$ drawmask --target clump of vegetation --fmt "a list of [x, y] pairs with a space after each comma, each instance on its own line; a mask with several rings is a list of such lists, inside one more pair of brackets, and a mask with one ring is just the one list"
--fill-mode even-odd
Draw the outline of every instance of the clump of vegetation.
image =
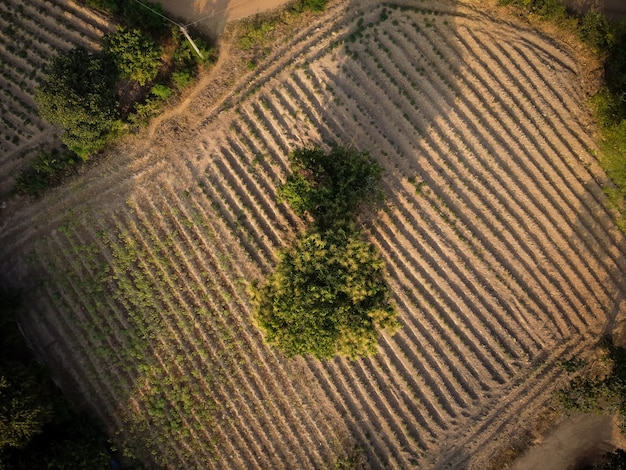
[[142, 86], [154, 80], [159, 70], [161, 63], [162, 48], [158, 45], [149, 37], [145, 35], [138, 29], [129, 29], [122, 27], [118, 27], [115, 32], [105, 35], [103, 39], [103, 52], [110, 57], [112, 61], [117, 67], [120, 77], [135, 80]]
[[74, 171], [81, 162], [74, 153], [66, 149], [55, 149], [45, 152], [41, 152], [34, 158], [29, 163], [28, 167], [20, 173], [16, 179], [16, 189], [19, 193], [33, 196], [37, 196], [41, 194], [46, 190], [52, 187], [59, 185], [64, 178]]
[[117, 74], [116, 67], [108, 57], [102, 54], [91, 53], [83, 49], [74, 49], [54, 57], [46, 69], [45, 75], [36, 92], [36, 100], [41, 117], [47, 121], [58, 125], [64, 129], [61, 139], [68, 148], [83, 159], [87, 159], [91, 154], [103, 148], [121, 128], [115, 89]]
[[598, 377], [592, 377], [584, 373], [574, 378], [567, 387], [557, 392], [557, 398], [565, 409], [574, 411], [610, 414], [617, 410], [621, 415], [623, 422], [621, 426], [622, 432], [626, 435], [626, 348], [615, 346], [611, 340], [605, 339], [600, 346], [604, 351], [600, 359], [606, 363], [608, 372]]
[[379, 200], [381, 196], [377, 186], [383, 170], [368, 154], [341, 147], [333, 147], [328, 154], [318, 148], [297, 149], [290, 157], [293, 173], [280, 190], [281, 198], [290, 203], [298, 215], [310, 215], [312, 222], [308, 229], [291, 248], [281, 253], [278, 267], [262, 287], [254, 289], [255, 320], [264, 333], [267, 343], [281, 350], [288, 356], [309, 354], [319, 359], [327, 359], [339, 354], [351, 358], [375, 354], [379, 329], [394, 333], [399, 326], [396, 309], [391, 299], [391, 292], [384, 275], [384, 264], [373, 245], [364, 240], [356, 225], [359, 207], [365, 202]]
[[343, 222], [354, 222], [358, 215], [360, 206], [379, 202], [382, 198], [382, 193], [378, 187], [382, 174], [382, 167], [366, 153], [360, 153], [348, 148], [335, 146], [328, 154], [319, 148], [305, 148], [295, 150], [290, 157], [292, 172], [285, 183], [279, 190], [280, 199], [289, 203], [299, 216], [310, 215], [315, 221], [315, 226], [324, 231]]

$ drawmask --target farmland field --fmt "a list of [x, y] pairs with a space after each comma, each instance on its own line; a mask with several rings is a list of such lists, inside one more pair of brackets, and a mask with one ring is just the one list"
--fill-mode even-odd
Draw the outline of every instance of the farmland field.
[[[248, 73], [218, 103], [192, 102], [187, 113], [175, 114], [139, 142], [122, 143], [87, 173], [2, 221], [0, 264], [3, 286], [22, 288], [29, 308], [23, 324], [33, 344], [58, 374], [61, 384], [101, 417], [132, 453], [167, 468], [329, 468], [359, 450], [365, 468], [487, 468], [490, 457], [543, 412], [554, 388], [566, 380], [558, 361], [581, 355], [626, 315], [623, 287], [626, 280], [626, 245], [606, 207], [602, 187], [606, 182], [593, 154], [595, 149], [577, 59], [568, 45], [467, 3], [430, 0], [385, 3], [362, 1], [334, 3]], [[262, 280], [304, 224], [285, 205], [276, 203], [276, 189], [288, 173], [288, 153], [298, 146], [333, 141], [368, 151], [384, 166], [385, 209], [362, 220], [366, 233], [384, 258], [403, 327], [394, 337], [381, 336], [379, 355], [358, 361], [287, 359], [267, 347], [253, 323], [247, 288], [251, 280]]]
[[38, 149], [57, 145], [59, 131], [39, 118], [34, 98], [36, 88], [42, 76], [44, 66], [56, 53], [80, 46], [92, 50], [98, 47], [99, 38], [111, 28], [105, 18], [74, 2], [66, 0], [7, 0], [0, 3], [0, 94], [1, 98], [0, 131], [0, 197], [4, 197], [13, 188], [13, 174], [22, 168]]

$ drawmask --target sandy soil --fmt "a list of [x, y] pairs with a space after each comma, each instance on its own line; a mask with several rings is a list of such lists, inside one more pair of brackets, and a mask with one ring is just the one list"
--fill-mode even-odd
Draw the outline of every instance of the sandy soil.
[[164, 0], [160, 2], [165, 10], [169, 12], [173, 15], [190, 23], [194, 22], [196, 27], [202, 32], [216, 40], [221, 34], [225, 25], [229, 21], [239, 19], [276, 8], [288, 2], [288, 0], [190, 0], [185, 1], [173, 0]]
[[534, 470], [540, 468], [555, 470], [565, 470], [577, 468], [582, 465], [589, 464], [596, 458], [605, 453], [610, 452], [618, 448], [624, 448], [626, 444], [624, 437], [620, 434], [615, 417], [586, 414], [577, 414], [567, 419], [551, 432], [544, 440], [533, 447], [513, 465], [512, 470]]

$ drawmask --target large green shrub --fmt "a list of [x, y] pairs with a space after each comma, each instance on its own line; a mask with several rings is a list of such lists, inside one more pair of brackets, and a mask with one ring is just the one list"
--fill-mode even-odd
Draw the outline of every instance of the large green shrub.
[[161, 63], [162, 48], [158, 45], [150, 38], [137, 29], [129, 29], [122, 27], [118, 27], [115, 32], [105, 35], [103, 39], [103, 50], [117, 67], [121, 77], [125, 78], [129, 78], [138, 82], [142, 86], [154, 80], [159, 70]]
[[289, 249], [281, 253], [279, 263], [275, 271], [261, 287], [254, 290], [255, 320], [264, 333], [267, 343], [280, 349], [289, 356], [309, 354], [320, 359], [341, 355], [353, 358], [375, 353], [379, 330], [383, 329], [393, 333], [399, 326], [389, 287], [384, 276], [384, 265], [373, 245], [364, 240], [356, 225], [358, 212], [362, 204], [378, 200], [381, 196], [378, 185], [383, 170], [368, 154], [341, 147], [333, 147], [329, 153], [315, 147], [295, 150], [290, 157], [293, 172], [279, 191], [281, 198], [290, 203], [297, 214], [310, 216], [312, 220], [306, 233]]
[[323, 230], [343, 222], [355, 221], [360, 205], [376, 203], [383, 196], [378, 186], [382, 173], [380, 165], [367, 154], [343, 147], [335, 146], [327, 153], [319, 148], [304, 148], [294, 151], [290, 157], [292, 172], [285, 183], [279, 190], [279, 198], [289, 203], [297, 214], [301, 216], [308, 214], [313, 217], [318, 228]]
[[320, 359], [341, 355], [352, 358], [375, 354], [379, 329], [385, 329], [392, 334], [398, 326], [396, 313], [384, 275], [384, 264], [371, 244], [361, 239], [359, 232], [347, 227], [340, 227], [324, 233], [312, 231], [303, 236], [292, 248], [282, 253], [280, 262], [277, 268], [257, 294], [255, 320], [264, 333], [267, 343], [280, 349], [288, 356], [309, 354]]
[[77, 48], [55, 56], [46, 69], [45, 75], [36, 92], [36, 100], [41, 118], [58, 125], [64, 129], [61, 139], [68, 148], [85, 160], [93, 153], [103, 148], [110, 139], [112, 134], [121, 127], [118, 113], [115, 87], [117, 74], [114, 64], [105, 56], [91, 53], [83, 49]]

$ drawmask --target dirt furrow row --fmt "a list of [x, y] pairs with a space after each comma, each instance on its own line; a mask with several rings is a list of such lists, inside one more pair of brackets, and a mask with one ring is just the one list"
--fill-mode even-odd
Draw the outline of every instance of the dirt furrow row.
[[[507, 207], [508, 201], [500, 199], [498, 199], [496, 195], [492, 193], [488, 198], [493, 199], [491, 203], [488, 202], [488, 199], [485, 201], [485, 196], [482, 191], [478, 191], [474, 190], [476, 193], [481, 195], [481, 199], [493, 206], [488, 212], [493, 212], [493, 208], [497, 207], [501, 204], [504, 204], [504, 207]], [[431, 132], [431, 139], [440, 135], [445, 135], [445, 131], [441, 131], [441, 133], [435, 133], [434, 136]], [[515, 231], [517, 227], [516, 224], [507, 224]], [[531, 259], [534, 258], [532, 249], [526, 252], [531, 256]], [[444, 149], [443, 150], [443, 154], [444, 156], [448, 151], [445, 146], [440, 148]], [[465, 180], [471, 185], [477, 184], [476, 182]], [[433, 91], [432, 93], [438, 93]], [[500, 209], [496, 209], [497, 212]], [[440, 156], [442, 153], [439, 152]], [[450, 161], [445, 161], [448, 163]]]
[[[306, 436], [310, 434], [309, 433], [298, 431], [297, 433], [296, 431], [296, 435], [302, 435]], [[285, 402], [286, 411], [290, 411], [290, 409], [286, 403]], [[266, 388], [268, 386], [272, 386], [272, 382], [265, 384]], [[189, 266], [187, 268], [188, 271], [193, 271], [191, 270], [195, 269]], [[183, 229], [183, 227], [179, 227], [178, 230], [180, 233]], [[308, 449], [312, 446], [307, 446]], [[180, 257], [183, 258], [183, 256]]]
[[449, 443], [454, 451], [447, 453], [446, 461], [438, 461], [434, 468], [439, 469], [463, 466], [472, 457], [478, 455], [493, 455], [483, 449], [503, 445], [498, 442], [497, 435], [504, 435], [512, 428], [517, 427], [522, 419], [537, 415], [547, 401], [551, 399], [554, 389], [562, 382], [558, 381], [564, 372], [557, 365], [560, 359], [566, 357], [577, 357], [588, 345], [588, 341], [580, 337], [572, 337], [567, 342], [555, 346], [553, 350], [536, 368], [529, 371], [526, 376], [520, 376], [510, 387], [510, 392], [489, 407], [475, 425], [468, 429], [461, 435], [456, 436], [454, 442]]
[[[174, 318], [170, 318], [164, 314], [162, 317], [163, 324], [168, 330], [168, 342], [165, 343], [163, 338], [157, 339], [163, 346], [165, 351], [171, 350], [170, 354], [175, 356], [179, 353], [170, 349], [178, 343], [177, 350], [184, 352], [188, 358], [197, 357], [202, 357], [198, 355], [198, 345], [193, 342], [194, 336], [185, 335], [179, 330], [180, 326], [178, 321]], [[221, 396], [222, 403], [230, 403], [231, 408], [241, 410], [241, 403], [248, 403], [249, 397], [241, 396], [233, 393], [233, 389], [226, 390], [222, 390], [220, 382], [212, 381], [210, 385], [211, 388], [206, 390], [206, 399], [213, 400]], [[204, 337], [202, 343], [204, 352], [212, 352], [216, 364], [222, 363], [220, 359], [221, 355], [220, 351], [228, 351], [218, 335], [212, 335], [212, 342]], [[249, 414], [246, 419], [248, 424], [252, 428], [256, 426], [260, 435], [264, 435], [260, 430], [265, 428], [263, 424], [256, 422], [254, 418], [255, 414], [248, 406], [245, 411]], [[177, 303], [184, 306], [186, 301], [176, 294], [178, 288], [172, 285], [169, 289], [170, 293], [174, 294], [174, 297], [178, 297]], [[211, 368], [209, 364], [202, 364], [207, 370], [196, 369], [199, 377], [205, 377], [208, 372], [210, 378]], [[178, 308], [165, 299], [163, 300], [168, 303], [164, 304], [163, 312], [165, 313], [169, 310], [174, 313]], [[267, 452], [273, 452], [269, 455], [276, 455], [277, 449], [265, 447], [263, 450], [259, 450], [259, 455], [266, 455]], [[153, 227], [153, 221], [144, 220], [140, 223], [142, 227]], [[171, 282], [172, 277], [165, 270], [163, 278]], [[228, 440], [230, 435], [225, 431], [221, 438], [223, 440]], [[151, 244], [143, 241], [145, 250], [150, 250]], [[140, 240], [141, 232], [134, 232], [135, 239]], [[165, 269], [158, 261], [154, 269]], [[199, 422], [201, 429], [206, 429], [206, 423]], [[144, 263], [148, 270], [150, 265], [149, 261], [145, 260]], [[233, 397], [238, 397], [237, 403], [228, 401], [233, 399]], [[233, 384], [234, 390], [239, 390], [238, 384]], [[213, 353], [213, 347], [219, 346], [218, 350]], [[193, 373], [186, 373], [187, 377], [193, 376]], [[191, 347], [195, 354], [188, 353]], [[244, 387], [240, 390], [247, 390], [249, 387]], [[136, 216], [141, 216], [141, 213], [137, 213]], [[139, 230], [138, 225], [134, 231]], [[203, 382], [197, 382], [199, 386]], [[156, 278], [153, 282], [157, 283]], [[177, 361], [171, 361], [173, 364]], [[175, 407], [176, 403], [171, 405]], [[216, 341], [217, 345], [213, 346]], [[201, 441], [197, 441], [199, 445]]]

